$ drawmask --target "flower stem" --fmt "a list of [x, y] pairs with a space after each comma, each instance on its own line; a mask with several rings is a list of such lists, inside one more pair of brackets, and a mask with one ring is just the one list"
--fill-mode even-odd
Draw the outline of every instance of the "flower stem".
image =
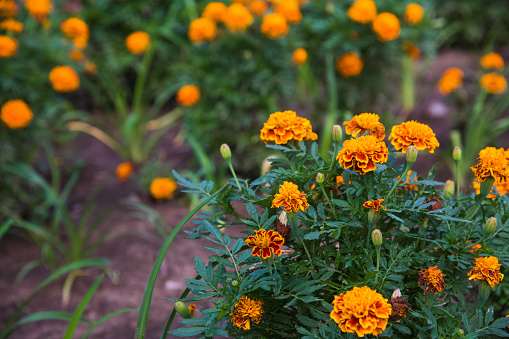
[[328, 196], [325, 191], [324, 187], [323, 186], [323, 181], [320, 185], [323, 195], [325, 196], [328, 203], [331, 209], [335, 220], [337, 220], [337, 217], [334, 206], [331, 203]]
[[456, 165], [456, 176], [457, 194], [457, 201], [459, 207], [461, 205], [460, 196], [460, 176], [459, 165], [459, 161], [455, 161]]
[[407, 162], [405, 162], [403, 171], [396, 183], [393, 186], [385, 198], [385, 200], [389, 200], [388, 199], [399, 184], [403, 179], [404, 178], [406, 178], [407, 174], [411, 167], [411, 164]]
[[379, 273], [380, 254], [380, 246], [374, 246], [376, 247], [377, 261], [377, 272], [375, 278], [375, 284], [377, 284], [378, 277]]
[[240, 191], [242, 191], [242, 189], [237, 178], [236, 174], [231, 161], [231, 158], [230, 158], [226, 160], [228, 161], [227, 162], [231, 172]]

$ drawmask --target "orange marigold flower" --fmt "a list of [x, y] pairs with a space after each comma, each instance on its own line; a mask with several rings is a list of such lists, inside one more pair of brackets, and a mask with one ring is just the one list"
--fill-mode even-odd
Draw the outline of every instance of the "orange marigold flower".
[[73, 49], [69, 51], [69, 57], [73, 60], [79, 62], [83, 61], [85, 59], [85, 55], [84, 54], [80, 49], [74, 48]]
[[10, 18], [3, 20], [0, 24], [0, 29], [1, 29], [12, 32], [18, 34], [22, 32], [24, 27], [23, 23], [12, 18]]
[[126, 46], [130, 53], [135, 54], [142, 54], [149, 50], [151, 45], [150, 44], [150, 37], [148, 33], [141, 31], [137, 31], [132, 33], [126, 38], [125, 42]]
[[353, 289], [345, 293], [335, 297], [332, 303], [334, 308], [330, 314], [331, 319], [337, 323], [342, 332], [352, 333], [356, 333], [360, 338], [367, 334], [372, 334], [376, 337], [385, 330], [389, 318], [392, 313], [392, 306], [382, 295], [375, 290], [371, 290], [367, 285], [362, 287], [353, 287]]
[[227, 7], [224, 3], [220, 2], [211, 2], [207, 4], [202, 13], [202, 17], [210, 19], [217, 22], [221, 22], [226, 11]]
[[349, 8], [347, 11], [348, 16], [352, 21], [364, 24], [371, 22], [377, 15], [377, 11], [376, 6], [373, 0], [356, 0]]
[[393, 14], [388, 12], [383, 12], [376, 16], [372, 23], [372, 29], [377, 35], [380, 41], [384, 42], [396, 39], [399, 35], [401, 30], [400, 25], [399, 19]]
[[88, 25], [82, 20], [76, 17], [72, 17], [64, 21], [60, 26], [63, 33], [69, 38], [73, 41], [74, 45], [78, 48], [83, 48], [87, 45], [90, 33]]
[[116, 174], [118, 178], [121, 182], [126, 182], [129, 177], [133, 171], [134, 169], [133, 164], [130, 162], [126, 162], [119, 164], [116, 169]]
[[507, 84], [506, 79], [502, 75], [495, 73], [487, 73], [482, 76], [480, 80], [480, 85], [487, 93], [494, 94], [500, 94], [504, 92], [507, 88]]
[[388, 158], [388, 151], [387, 147], [383, 141], [379, 141], [376, 137], [369, 135], [367, 136], [362, 136], [356, 139], [346, 140], [343, 144], [343, 149], [338, 152], [336, 159], [341, 167], [346, 168], [352, 167], [354, 171], [362, 175], [367, 173], [376, 169], [376, 163], [385, 163]]
[[0, 58], [9, 58], [14, 56], [17, 52], [18, 46], [18, 42], [16, 39], [9, 36], [4, 35], [0, 35]]
[[492, 52], [483, 56], [480, 61], [481, 66], [486, 69], [500, 69], [504, 68], [504, 61], [502, 57], [497, 53]]
[[0, 17], [9, 17], [16, 16], [18, 12], [18, 7], [17, 3], [13, 0], [0, 0]]
[[186, 85], [182, 87], [181, 87], [176, 94], [176, 99], [179, 104], [185, 106], [189, 106], [189, 107], [193, 106], [199, 101], [201, 93], [198, 87], [193, 85]]
[[[466, 251], [471, 252], [477, 253], [481, 251], [482, 250], [482, 246], [481, 244], [477, 244], [472, 246]], [[469, 240], [468, 239], [467, 243], [470, 244], [473, 242]], [[458, 242], [457, 245], [461, 245], [461, 242]]]
[[1, 108], [0, 114], [0, 118], [5, 125], [12, 129], [21, 129], [27, 127], [34, 116], [30, 108], [24, 101], [19, 99], [14, 100], [10, 100], [4, 103]]
[[[336, 182], [339, 186], [340, 184], [342, 185], [346, 185], [345, 181], [344, 180], [343, 176], [339, 175], [341, 176], [336, 176]], [[349, 180], [349, 184], [351, 184], [351, 180]]]
[[224, 16], [223, 17], [223, 22], [226, 27], [230, 30], [239, 32], [244, 31], [253, 23], [253, 17], [247, 8], [243, 5], [239, 3], [235, 3], [229, 6], [228, 6]]
[[342, 77], [352, 77], [356, 76], [360, 74], [363, 68], [364, 64], [362, 60], [358, 54], [353, 52], [347, 52], [339, 57], [336, 61], [335, 66], [336, 70], [340, 73]]
[[304, 140], [317, 140], [317, 134], [312, 132], [312, 126], [309, 120], [296, 115], [296, 112], [287, 110], [283, 112], [276, 112], [270, 115], [268, 120], [260, 131], [260, 138], [266, 145], [269, 141], [273, 141], [277, 144], [285, 144], [291, 140], [301, 141]]
[[376, 212], [378, 212], [380, 208], [384, 210], [386, 210], [386, 207], [382, 205], [382, 202], [385, 200], [383, 199], [376, 199], [378, 200], [370, 201], [366, 201], [363, 205], [364, 207], [369, 208]]
[[49, 74], [49, 79], [51, 83], [54, 90], [58, 92], [68, 92], [76, 90], [80, 85], [80, 80], [78, 75], [72, 67], [68, 66], [55, 66]]
[[424, 9], [419, 5], [415, 3], [412, 3], [406, 6], [404, 17], [405, 21], [409, 23], [410, 25], [414, 25], [421, 22], [423, 17]]
[[307, 51], [303, 48], [296, 48], [292, 54], [292, 62], [295, 66], [299, 66], [305, 64], [307, 61], [308, 55]]
[[278, 13], [270, 13], [272, 14], [265, 15], [262, 20], [261, 27], [261, 32], [268, 37], [272, 39], [275, 39], [280, 37], [284, 37], [287, 33], [289, 29], [289, 25], [285, 17]]
[[299, 191], [298, 187], [295, 183], [285, 181], [284, 183], [279, 186], [279, 192], [275, 196], [272, 202], [272, 207], [275, 208], [283, 207], [287, 213], [302, 211], [304, 211], [309, 207], [309, 203], [307, 201], [305, 193]]
[[51, 0], [25, 0], [25, 7], [30, 14], [31, 15], [37, 19], [40, 20], [44, 18], [50, 13], [52, 9], [52, 5], [50, 1]]
[[252, 252], [252, 256], [262, 256], [263, 259], [265, 259], [272, 256], [272, 254], [279, 256], [282, 254], [281, 247], [284, 243], [284, 239], [278, 232], [273, 230], [269, 230], [268, 233], [265, 229], [261, 229], [257, 231], [255, 236], [249, 236], [245, 241], [248, 246], [253, 248]]
[[287, 19], [289, 23], [295, 24], [301, 21], [302, 16], [298, 1], [296, 0], [280, 0], [275, 7], [275, 11]]
[[413, 61], [419, 60], [420, 56], [420, 51], [418, 47], [413, 44], [409, 42], [405, 42], [403, 46], [404, 48], [405, 53], [411, 57]]
[[[493, 199], [498, 196], [497, 192], [502, 196], [508, 193], [509, 193], [509, 180], [502, 182], [501, 183], [499, 179], [495, 180], [495, 181], [491, 190], [487, 197]], [[473, 188], [475, 189], [476, 193], [476, 194], [480, 194], [480, 183], [477, 181], [473, 181]]]
[[194, 318], [194, 314], [196, 310], [196, 305], [194, 304], [190, 304], [192, 305], [188, 306], [188, 308], [190, 315], [191, 318]]
[[508, 171], [509, 162], [507, 158], [506, 159], [506, 154], [503, 148], [497, 149], [494, 147], [487, 147], [479, 152], [478, 164], [471, 168], [479, 182], [483, 182], [487, 178], [491, 176], [495, 178], [495, 180], [501, 183], [505, 183], [509, 175], [509, 169]]
[[[408, 171], [407, 174], [407, 178], [405, 183], [400, 185], [404, 187], [402, 188], [407, 191], [416, 190], [418, 190], [418, 186], [416, 185], [408, 184], [411, 183], [411, 173], [412, 175], [413, 171]], [[416, 176], [414, 180], [414, 182], [418, 181]], [[401, 177], [399, 176], [396, 178], [398, 179]]]
[[262, 0], [253, 0], [249, 5], [249, 7], [252, 13], [257, 16], [262, 16], [265, 12], [266, 11], [268, 6], [266, 1]]
[[85, 60], [84, 65], [85, 69], [87, 73], [93, 75], [97, 73], [97, 66], [93, 61], [89, 60]]
[[458, 88], [462, 86], [462, 81], [464, 73], [460, 69], [456, 68], [448, 68], [443, 74], [437, 85], [440, 92], [444, 95], [446, 95], [454, 91]]
[[152, 180], [150, 187], [150, 192], [153, 198], [160, 200], [165, 199], [169, 199], [173, 198], [175, 189], [176, 190], [177, 186], [175, 182], [169, 178], [159, 177]]
[[385, 128], [382, 123], [379, 122], [379, 116], [374, 113], [362, 113], [355, 116], [349, 121], [342, 123], [346, 126], [345, 130], [346, 134], [351, 135], [355, 138], [356, 137], [361, 136], [369, 130], [369, 135], [375, 136], [380, 141], [384, 140], [385, 136]]
[[441, 292], [445, 287], [445, 283], [443, 277], [445, 276], [440, 269], [436, 266], [431, 266], [427, 269], [421, 269], [419, 272], [419, 279], [418, 286], [425, 286], [424, 295], [431, 290], [435, 294]]
[[214, 40], [216, 36], [217, 28], [215, 21], [206, 17], [202, 17], [194, 20], [190, 24], [188, 32], [188, 36], [192, 41], [197, 43], [201, 43]]
[[429, 153], [434, 153], [435, 148], [439, 147], [439, 143], [435, 136], [435, 134], [429, 126], [415, 121], [408, 121], [399, 125], [393, 126], [389, 139], [397, 151], [401, 150], [405, 154], [408, 146], [412, 145], [416, 146], [418, 150], [428, 149]]
[[263, 301], [242, 296], [239, 300], [235, 305], [234, 310], [230, 315], [232, 323], [236, 326], [244, 330], [249, 330], [251, 323], [258, 324], [264, 311], [262, 305], [263, 305]]
[[475, 265], [472, 269], [468, 274], [470, 280], [486, 280], [489, 284], [492, 287], [496, 286], [503, 278], [504, 274], [500, 273], [500, 265], [497, 257], [491, 256], [488, 257], [480, 257], [475, 259]]

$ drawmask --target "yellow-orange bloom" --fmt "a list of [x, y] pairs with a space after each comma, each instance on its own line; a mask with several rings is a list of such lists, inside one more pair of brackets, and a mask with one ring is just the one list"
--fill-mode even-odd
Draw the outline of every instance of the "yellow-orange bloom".
[[30, 108], [24, 101], [19, 99], [11, 100], [4, 103], [1, 108], [0, 114], [0, 118], [5, 125], [12, 129], [20, 129], [24, 128], [29, 125], [30, 122], [33, 118], [33, 114]]
[[160, 200], [165, 199], [169, 199], [173, 198], [175, 189], [176, 190], [177, 186], [175, 182], [169, 178], [159, 177], [152, 180], [150, 187], [150, 192], [153, 198]]
[[509, 162], [506, 156], [505, 152], [503, 148], [497, 149], [494, 147], [487, 147], [479, 152], [478, 164], [471, 168], [479, 182], [483, 182], [485, 180], [489, 177], [494, 177], [496, 182], [498, 180], [499, 183], [505, 183], [509, 175], [509, 169], [508, 171]]
[[235, 305], [234, 310], [230, 315], [232, 323], [236, 326], [244, 330], [250, 330], [251, 323], [257, 324], [261, 321], [261, 317], [264, 312], [262, 305], [263, 305], [263, 301], [242, 296], [239, 300]]
[[424, 295], [431, 290], [435, 294], [441, 292], [445, 287], [445, 283], [443, 277], [445, 276], [440, 269], [436, 266], [431, 266], [427, 269], [421, 269], [419, 272], [419, 279], [418, 286], [425, 286]]
[[257, 16], [262, 16], [265, 12], [266, 11], [268, 6], [266, 1], [262, 0], [255, 0], [251, 2], [250, 1], [249, 7], [252, 13]]
[[257, 231], [255, 236], [250, 236], [244, 241], [248, 246], [253, 248], [252, 252], [252, 256], [262, 256], [263, 259], [266, 259], [272, 256], [272, 254], [279, 256], [282, 254], [281, 247], [284, 243], [284, 239], [278, 232], [273, 230], [269, 230], [268, 233], [265, 229], [261, 229]]
[[[407, 191], [416, 190], [418, 190], [418, 187], [419, 186], [410, 184], [411, 182], [411, 174], [414, 172], [412, 171], [408, 171], [406, 180], [404, 184], [401, 184], [402, 187], [403, 185], [403, 189]], [[416, 176], [414, 180], [414, 182], [418, 181]], [[399, 176], [396, 178], [398, 179], [401, 177]]]
[[296, 48], [292, 54], [292, 62], [295, 66], [299, 66], [305, 64], [307, 61], [308, 55], [307, 51], [303, 48]]
[[17, 52], [18, 46], [18, 42], [16, 39], [9, 36], [4, 35], [0, 35], [0, 58], [9, 58], [14, 56]]
[[464, 73], [460, 69], [456, 68], [448, 68], [443, 74], [439, 81], [437, 86], [440, 92], [444, 95], [446, 95], [454, 91], [458, 88], [462, 86], [462, 81]]
[[[482, 246], [481, 244], [478, 244], [471, 246], [470, 249], [466, 250], [469, 252], [477, 253], [481, 251], [482, 250]], [[467, 241], [467, 245], [469, 245], [473, 242], [469, 240]], [[461, 242], [458, 242], [457, 245], [461, 245]]]
[[287, 213], [302, 211], [306, 211], [309, 206], [306, 197], [305, 193], [299, 191], [297, 185], [291, 182], [286, 181], [279, 186], [279, 192], [275, 196], [272, 202], [272, 207], [274, 208], [283, 207]]
[[68, 92], [76, 90], [80, 85], [80, 80], [78, 75], [72, 67], [68, 66], [55, 66], [51, 71], [49, 75], [49, 79], [51, 83], [54, 90], [58, 92]]
[[210, 19], [217, 22], [221, 22], [226, 11], [227, 7], [224, 3], [220, 2], [211, 2], [207, 4], [202, 13], [202, 17]]
[[126, 162], [119, 164], [116, 169], [116, 174], [118, 178], [121, 182], [126, 182], [129, 177], [133, 171], [134, 169], [133, 164], [130, 162]]
[[200, 91], [198, 87], [193, 85], [186, 85], [182, 87], [181, 87], [176, 94], [176, 99], [179, 104], [185, 106], [193, 106], [199, 101], [200, 97]]
[[126, 46], [130, 53], [135, 54], [142, 54], [149, 50], [151, 45], [150, 44], [150, 37], [148, 33], [141, 31], [137, 31], [132, 33], [126, 38], [125, 42]]
[[351, 5], [347, 11], [347, 15], [352, 21], [364, 24], [371, 22], [377, 15], [377, 11], [376, 6], [373, 0], [357, 0]]
[[277, 144], [285, 144], [291, 140], [301, 141], [304, 140], [317, 140], [317, 134], [312, 132], [312, 126], [309, 120], [296, 115], [296, 112], [287, 110], [283, 112], [276, 112], [270, 115], [268, 120], [260, 131], [260, 139], [266, 143], [273, 141]]
[[413, 44], [409, 42], [405, 42], [403, 46], [405, 53], [411, 57], [414, 61], [418, 60], [420, 57], [420, 51], [418, 47]]
[[229, 6], [228, 6], [226, 11], [223, 17], [223, 22], [226, 27], [230, 30], [235, 32], [239, 32], [244, 31], [253, 23], [253, 17], [247, 8], [243, 5], [239, 3], [235, 3]]
[[85, 55], [84, 54], [80, 49], [74, 48], [73, 49], [69, 51], [69, 57], [73, 60], [79, 62], [83, 61], [85, 59]]
[[419, 5], [415, 3], [412, 3], [406, 6], [404, 17], [405, 21], [409, 23], [410, 25], [414, 25], [421, 22], [423, 17], [424, 9]]
[[364, 64], [362, 60], [357, 53], [351, 52], [347, 52], [338, 58], [335, 63], [335, 67], [342, 77], [352, 77], [356, 76], [360, 74], [363, 68]]
[[24, 27], [23, 23], [12, 18], [10, 18], [3, 20], [0, 24], [0, 29], [1, 29], [12, 32], [18, 34], [22, 32]]
[[16, 16], [18, 12], [18, 7], [17, 3], [13, 0], [0, 0], [0, 17], [9, 17]]
[[400, 25], [399, 19], [393, 14], [388, 12], [383, 12], [376, 16], [372, 23], [372, 29], [377, 35], [380, 41], [384, 42], [396, 39], [399, 35], [401, 30]]
[[287, 19], [289, 23], [295, 24], [301, 21], [302, 16], [298, 1], [294, 0], [280, 0], [275, 7], [275, 11]]
[[51, 0], [25, 0], [25, 7], [30, 14], [31, 15], [37, 19], [40, 20], [44, 18], [50, 13], [52, 9], [52, 5], [50, 1]]
[[475, 259], [475, 265], [472, 269], [468, 274], [470, 280], [486, 280], [489, 284], [492, 287], [496, 286], [499, 282], [503, 280], [504, 274], [500, 273], [500, 268], [501, 264], [499, 264], [498, 258], [491, 256], [487, 257], [480, 257]]
[[280, 37], [284, 37], [287, 33], [289, 29], [289, 25], [285, 17], [278, 13], [270, 13], [272, 14], [265, 15], [262, 20], [261, 27], [261, 32], [268, 37], [272, 39], [275, 39]]
[[336, 159], [341, 167], [346, 169], [351, 167], [356, 172], [363, 175], [376, 169], [376, 163], [385, 163], [388, 158], [388, 151], [387, 147], [383, 141], [379, 141], [376, 137], [369, 135], [365, 136], [362, 136], [358, 138], [347, 140], [343, 143], [343, 149], [338, 152]]
[[504, 68], [504, 61], [502, 57], [497, 53], [492, 52], [483, 56], [480, 61], [481, 66], [486, 69], [500, 69]]
[[[493, 199], [498, 196], [497, 192], [502, 196], [508, 193], [509, 193], [509, 180], [502, 182], [498, 179], [493, 183], [494, 188], [493, 186], [491, 190], [487, 197]], [[473, 188], [475, 189], [476, 193], [476, 194], [480, 194], [480, 183], [477, 181], [473, 181]], [[496, 192], [495, 190], [496, 187]]]
[[216, 36], [217, 28], [215, 21], [206, 17], [202, 17], [194, 20], [190, 24], [188, 32], [188, 36], [192, 41], [197, 43], [201, 43], [214, 40]]
[[371, 201], [367, 201], [362, 205], [365, 207], [371, 209], [376, 212], [378, 212], [380, 208], [384, 210], [386, 210], [386, 207], [382, 205], [381, 205], [384, 200], [385, 199], [376, 199], [378, 200]]
[[354, 116], [350, 121], [346, 121], [342, 124], [346, 125], [345, 131], [347, 135], [352, 135], [354, 138], [360, 136], [369, 131], [369, 135], [375, 136], [380, 141], [384, 140], [385, 136], [385, 128], [382, 123], [379, 122], [379, 116], [374, 113], [361, 113], [361, 114]]
[[63, 33], [69, 38], [73, 41], [74, 45], [78, 48], [83, 48], [87, 45], [90, 34], [88, 25], [82, 20], [76, 17], [72, 17], [64, 21], [60, 26]]
[[439, 147], [439, 143], [435, 135], [435, 134], [429, 126], [415, 121], [409, 121], [393, 127], [389, 139], [397, 151], [401, 150], [405, 154], [408, 146], [412, 145], [416, 146], [418, 150], [428, 149], [429, 153], [434, 153], [435, 148]]
[[345, 293], [335, 297], [332, 303], [334, 308], [330, 314], [331, 319], [337, 323], [342, 332], [352, 333], [356, 333], [360, 338], [367, 334], [372, 334], [376, 337], [383, 332], [387, 325], [389, 317], [392, 312], [392, 305], [382, 295], [375, 290], [371, 290], [367, 285], [362, 287], [353, 287], [353, 289]]
[[494, 94], [500, 94], [505, 91], [507, 87], [507, 83], [506, 79], [502, 75], [495, 73], [487, 73], [482, 76], [480, 80], [480, 85], [487, 93]]

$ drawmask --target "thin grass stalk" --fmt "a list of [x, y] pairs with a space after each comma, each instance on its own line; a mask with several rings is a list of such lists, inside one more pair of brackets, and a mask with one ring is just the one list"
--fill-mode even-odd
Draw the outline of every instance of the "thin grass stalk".
[[329, 100], [329, 108], [325, 120], [323, 127], [322, 134], [320, 140], [319, 151], [322, 156], [327, 157], [328, 152], [332, 141], [332, 126], [334, 125], [338, 115], [337, 106], [338, 108], [338, 102], [337, 87], [333, 55], [331, 51], [326, 53], [326, 74], [328, 90]]

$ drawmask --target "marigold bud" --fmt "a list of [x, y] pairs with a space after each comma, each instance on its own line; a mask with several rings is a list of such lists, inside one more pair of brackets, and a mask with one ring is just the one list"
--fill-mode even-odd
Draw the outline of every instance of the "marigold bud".
[[460, 161], [461, 159], [462, 151], [460, 147], [456, 146], [453, 151], [453, 159], [456, 161]]
[[333, 141], [336, 142], [340, 142], [342, 139], [342, 129], [340, 125], [333, 125], [332, 129], [332, 133]]
[[460, 327], [457, 332], [458, 336], [463, 337], [464, 335], [464, 329], [463, 331]]
[[454, 181], [450, 180], [447, 180], [444, 187], [444, 198], [448, 198], [454, 195], [455, 184]]
[[233, 280], [232, 282], [232, 286], [237, 287], [239, 283], [237, 280]]
[[408, 147], [406, 151], [406, 162], [410, 164], [416, 163], [415, 162], [417, 158], [418, 150], [416, 146], [412, 145]]
[[486, 222], [484, 226], [484, 232], [488, 235], [494, 233], [496, 229], [497, 225], [497, 219], [494, 217], [490, 217]]
[[222, 144], [220, 148], [220, 150], [221, 154], [224, 159], [230, 159], [231, 157], [231, 151], [228, 145], [226, 144]]
[[374, 245], [378, 247], [381, 246], [382, 242], [382, 234], [380, 230], [378, 229], [376, 229], [372, 231], [371, 236], [372, 241]]
[[321, 183], [323, 183], [324, 179], [324, 174], [322, 173], [318, 173], [316, 177], [316, 182]]
[[178, 314], [184, 318], [186, 319], [191, 318], [191, 315], [188, 308], [182, 301], [177, 301], [175, 304], [175, 308]]
[[375, 223], [379, 220], [380, 216], [380, 215], [379, 211], [376, 211], [372, 209], [370, 209], [368, 213], [368, 221], [370, 224], [374, 224]]

